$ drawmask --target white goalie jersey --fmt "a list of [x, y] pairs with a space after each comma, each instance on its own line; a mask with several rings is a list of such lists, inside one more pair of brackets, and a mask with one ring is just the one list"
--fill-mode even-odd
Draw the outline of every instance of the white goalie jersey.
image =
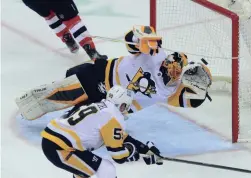
[[[139, 110], [147, 106], [153, 105], [157, 102], [167, 102], [167, 98], [173, 94], [177, 89], [177, 87], [180, 82], [181, 81], [177, 81], [177, 84], [173, 85], [174, 86], [166, 87], [163, 82], [162, 74], [159, 69], [163, 60], [167, 57], [164, 51], [160, 50], [158, 54], [154, 56], [143, 54], [137, 55], [139, 56], [133, 55], [125, 56], [118, 59], [109, 61], [106, 69], [111, 72], [106, 77], [105, 84], [108, 91], [110, 87], [116, 84], [121, 85], [133, 91], [135, 95], [133, 103], [132, 110]], [[112, 66], [113, 70], [108, 69]], [[108, 80], [113, 76], [112, 79]]]
[[[135, 55], [131, 55], [108, 61], [106, 69], [105, 86], [108, 91], [113, 85], [121, 85], [134, 92], [134, 99], [132, 107], [132, 111], [141, 110], [141, 109], [159, 102], [164, 103], [175, 106], [182, 107], [192, 107], [190, 102], [191, 102], [192, 97], [186, 99], [186, 95], [184, 95], [188, 93], [185, 88], [190, 88], [193, 92], [193, 85], [188, 84], [188, 81], [185, 86], [182, 82], [183, 81], [182, 76], [167, 86], [163, 81], [163, 74], [160, 70], [160, 66], [167, 57], [166, 53], [160, 49], [159, 53], [153, 56], [144, 54]], [[205, 100], [207, 90], [206, 89], [203, 95]], [[187, 72], [191, 68], [187, 67]], [[188, 77], [184, 75], [186, 78]], [[186, 73], [183, 71], [184, 74]]]

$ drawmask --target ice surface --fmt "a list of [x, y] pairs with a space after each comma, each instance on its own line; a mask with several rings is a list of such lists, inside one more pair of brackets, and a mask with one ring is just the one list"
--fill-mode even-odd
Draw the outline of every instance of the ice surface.
[[[19, 127], [21, 126], [16, 117], [18, 114], [14, 99], [27, 89], [46, 83], [63, 78], [66, 69], [78, 63], [82, 62], [86, 59], [84, 51], [77, 55], [71, 55], [55, 36], [48, 28], [46, 23], [36, 14], [23, 5], [21, 1], [9, 0], [3, 0], [1, 10], [2, 15], [1, 28], [2, 41], [1, 68], [1, 88], [2, 92], [1, 105], [1, 177], [6, 178], [51, 178], [58, 177], [63, 178], [72, 177], [70, 174], [53, 166], [44, 156], [39, 146], [38, 132], [46, 123], [42, 122], [35, 126], [30, 123], [29, 132], [22, 132], [25, 127]], [[147, 136], [157, 143], [166, 154], [171, 155], [187, 155], [182, 158], [250, 169], [251, 157], [250, 151], [238, 145], [234, 146], [218, 135], [208, 131], [184, 118], [173, 113], [169, 113], [171, 117], [169, 118], [163, 117], [162, 108], [155, 106], [144, 114], [139, 113], [128, 120], [128, 128], [130, 133], [145, 140]], [[113, 37], [121, 37], [132, 25], [139, 24], [148, 24], [149, 10], [148, 3], [144, 0], [129, 0], [125, 1], [119, 0], [96, 0], [90, 1], [84, 0], [75, 1], [80, 8], [82, 17], [84, 17], [84, 21], [92, 34]], [[147, 166], [141, 161], [136, 163], [121, 165], [116, 165], [117, 169], [118, 178], [150, 178], [154, 177], [173, 178], [179, 178], [183, 177], [190, 178], [210, 178], [214, 177], [218, 178], [233, 177], [250, 178], [250, 175], [241, 173], [202, 167], [178, 163], [167, 162], [162, 166]], [[198, 112], [182, 110], [183, 114], [200, 124], [204, 124], [218, 132], [222, 132], [228, 139], [230, 134], [228, 131], [231, 127], [229, 119], [229, 114], [222, 114], [220, 118], [215, 118], [216, 114], [227, 107], [219, 102], [215, 102], [198, 110]], [[127, 54], [123, 44], [103, 43], [98, 41], [97, 46], [100, 51], [107, 54], [111, 57], [116, 57]], [[141, 119], [150, 123], [144, 122], [144, 127], [133, 127], [137, 123], [142, 124]], [[155, 127], [163, 127], [167, 125], [168, 129], [159, 129]], [[151, 123], [155, 117], [159, 122]], [[161, 132], [161, 136], [158, 141], [156, 138]], [[228, 98], [222, 98], [216, 101], [220, 101]], [[186, 134], [185, 129], [190, 132]], [[160, 145], [163, 143], [167, 143], [167, 145]], [[31, 131], [36, 134], [29, 134]], [[151, 118], [146, 116], [151, 114]], [[129, 7], [130, 3], [134, 6]], [[207, 109], [211, 111], [206, 113]], [[214, 150], [218, 152], [210, 152]], [[209, 151], [209, 153], [201, 154]]]

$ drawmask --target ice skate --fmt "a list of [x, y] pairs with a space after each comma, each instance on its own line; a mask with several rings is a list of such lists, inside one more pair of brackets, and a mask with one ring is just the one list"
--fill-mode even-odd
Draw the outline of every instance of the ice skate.
[[69, 49], [71, 53], [77, 53], [79, 49], [79, 47], [77, 43], [75, 41], [71, 34], [68, 32], [69, 33], [65, 33], [63, 36], [63, 40], [65, 44], [66, 44]]
[[91, 59], [93, 60], [97, 60], [99, 59], [103, 60], [107, 60], [107, 56], [105, 55], [100, 55], [95, 48], [91, 48], [91, 45], [89, 44], [85, 44], [83, 47], [86, 52]]

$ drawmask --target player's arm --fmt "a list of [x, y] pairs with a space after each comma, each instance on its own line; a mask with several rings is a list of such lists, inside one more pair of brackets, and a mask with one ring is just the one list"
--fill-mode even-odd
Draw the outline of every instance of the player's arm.
[[182, 107], [195, 108], [201, 105], [205, 100], [207, 97], [211, 102], [211, 98], [208, 94], [208, 89], [212, 83], [212, 77], [209, 68], [206, 66], [206, 62], [203, 60], [205, 63], [199, 62], [192, 62], [188, 64], [188, 65], [184, 67], [181, 76], [181, 82], [176, 91], [173, 95], [168, 98], [168, 104], [173, 105], [171, 106]]
[[123, 129], [120, 124], [116, 119], [117, 118], [111, 118], [105, 125], [100, 128], [100, 132], [103, 139], [105, 145], [107, 149], [114, 161], [120, 164], [126, 162], [130, 154], [129, 150], [123, 145], [124, 141], [123, 136]]

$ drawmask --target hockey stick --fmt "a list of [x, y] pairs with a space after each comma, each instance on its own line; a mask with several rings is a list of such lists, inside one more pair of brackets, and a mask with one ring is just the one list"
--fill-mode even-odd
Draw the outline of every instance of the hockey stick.
[[247, 173], [251, 174], [251, 170], [238, 168], [225, 166], [221, 165], [207, 163], [192, 161], [179, 159], [166, 157], [160, 156], [163, 160], [171, 161], [176, 162], [184, 163], [188, 164], [197, 165], [201, 166], [214, 168], [223, 169], [227, 170], [240, 172]]

